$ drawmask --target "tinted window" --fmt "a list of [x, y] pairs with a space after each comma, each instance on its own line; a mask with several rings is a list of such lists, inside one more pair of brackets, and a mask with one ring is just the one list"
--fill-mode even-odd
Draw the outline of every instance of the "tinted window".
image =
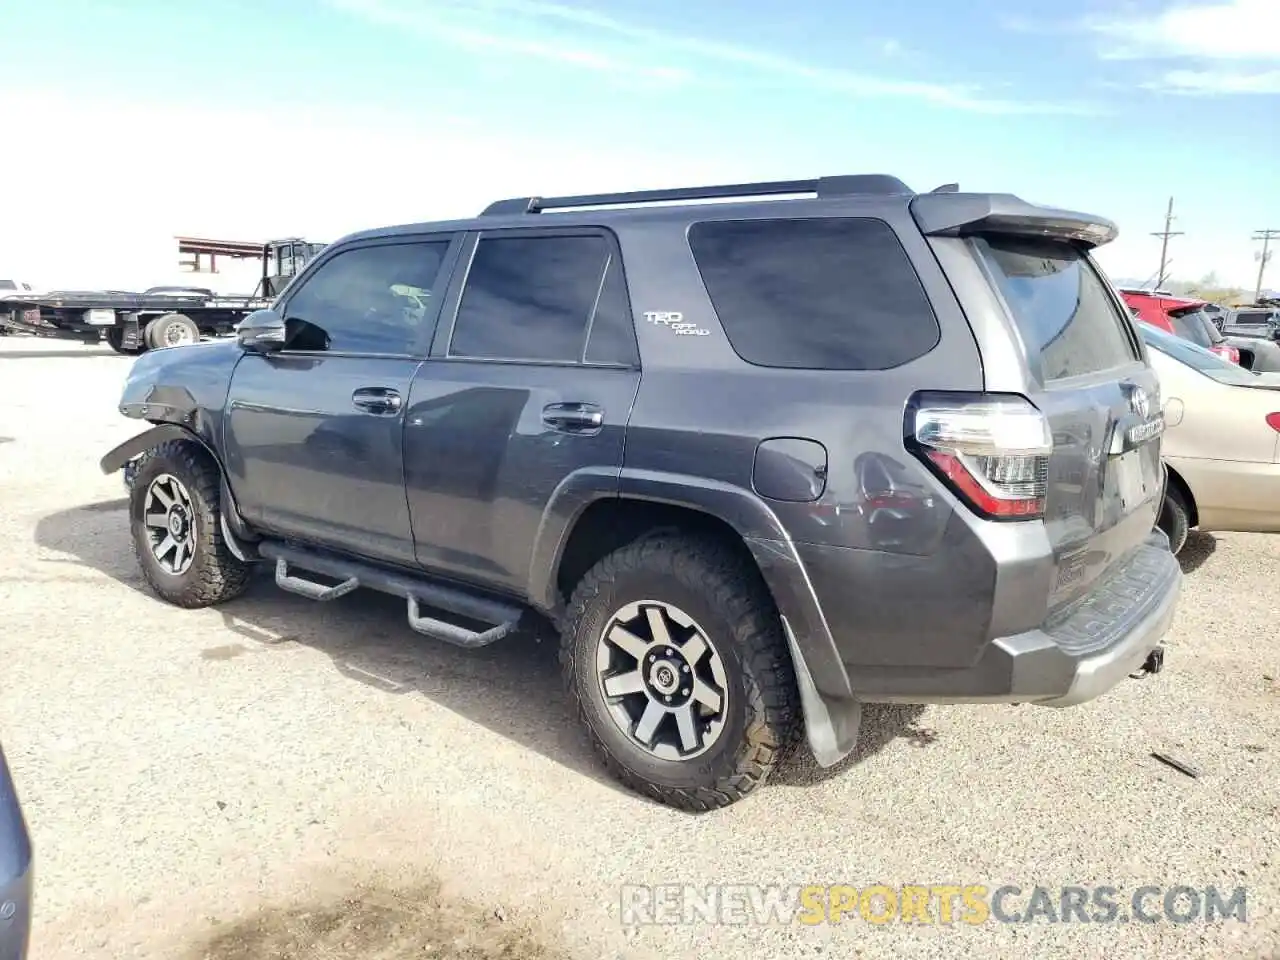
[[611, 258], [590, 330], [585, 356], [586, 361], [592, 363], [609, 363], [633, 366], [638, 364], [638, 351], [635, 337], [634, 324], [621, 265], [617, 258]]
[[1233, 320], [1234, 323], [1242, 325], [1264, 325], [1276, 317], [1269, 311], [1238, 311]]
[[1040, 359], [1042, 375], [1047, 381], [1109, 370], [1137, 359], [1137, 350], [1128, 333], [1128, 323], [1111, 299], [1106, 284], [1078, 248], [1066, 242], [1034, 238], [992, 237], [975, 239], [975, 247], [990, 270], [1012, 314], [1030, 356]]
[[1195, 343], [1205, 347], [1209, 347], [1223, 341], [1223, 338], [1206, 315], [1198, 310], [1182, 312], [1170, 314], [1175, 331], [1181, 336]]
[[289, 301], [286, 310], [291, 335], [290, 346], [296, 349], [316, 349], [369, 353], [410, 354], [428, 345], [430, 331], [423, 330], [424, 319], [431, 314], [434, 287], [449, 243], [445, 240], [362, 247], [341, 252], [318, 267]]
[[449, 351], [451, 356], [487, 359], [578, 362], [582, 359], [587, 325], [597, 301], [610, 249], [601, 236], [547, 236], [539, 237], [495, 237], [480, 240], [466, 282]]
[[941, 332], [925, 292], [891, 226], [876, 219], [826, 218], [822, 219], [711, 221], [694, 224], [689, 233], [691, 248], [718, 317], [734, 350], [748, 363], [772, 367], [857, 370], [891, 368], [922, 356], [937, 344]]
[[0, 290], [18, 290], [17, 286], [12, 280], [0, 280]]

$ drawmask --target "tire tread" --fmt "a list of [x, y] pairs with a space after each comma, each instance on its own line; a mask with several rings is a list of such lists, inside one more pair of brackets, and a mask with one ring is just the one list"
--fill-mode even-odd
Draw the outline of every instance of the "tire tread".
[[[561, 636], [560, 657], [563, 676], [576, 716], [586, 730], [593, 749], [612, 776], [637, 792], [672, 807], [693, 812], [705, 812], [735, 804], [765, 782], [780, 758], [791, 748], [799, 733], [798, 691], [793, 667], [773, 601], [757, 572], [714, 538], [678, 534], [658, 533], [642, 538], [602, 558], [577, 584], [568, 603]], [[587, 616], [605, 587], [643, 571], [668, 572], [695, 590], [705, 593], [711, 606], [726, 613], [739, 644], [749, 708], [748, 724], [731, 773], [703, 787], [681, 788], [656, 784], [632, 771], [593, 730], [577, 686], [576, 643], [577, 627]]]

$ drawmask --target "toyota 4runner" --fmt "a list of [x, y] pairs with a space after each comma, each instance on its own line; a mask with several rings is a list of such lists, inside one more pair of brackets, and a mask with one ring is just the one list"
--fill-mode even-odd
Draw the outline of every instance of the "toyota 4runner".
[[256, 564], [268, 563], [280, 588], [326, 602], [362, 586], [403, 596], [413, 631], [467, 648], [490, 644], [538, 622], [558, 630], [567, 692], [603, 764], [626, 785], [680, 809], [705, 810], [733, 803], [759, 785], [802, 731], [819, 764], [832, 766], [855, 748], [862, 703], [1024, 702], [1066, 707], [1100, 696], [1129, 675], [1158, 669], [1182, 576], [1164, 535], [1153, 529], [1162, 498], [1160, 389], [1127, 310], [1090, 255], [1117, 232], [1105, 219], [947, 187], [918, 195], [893, 176], [866, 175], [636, 193], [497, 201], [475, 219], [370, 229], [328, 246], [267, 309], [248, 316], [234, 340], [156, 350], [133, 363], [119, 410], [155, 426], [103, 457], [104, 472], [126, 468], [135, 553], [153, 590], [171, 604], [200, 608], [238, 596]]

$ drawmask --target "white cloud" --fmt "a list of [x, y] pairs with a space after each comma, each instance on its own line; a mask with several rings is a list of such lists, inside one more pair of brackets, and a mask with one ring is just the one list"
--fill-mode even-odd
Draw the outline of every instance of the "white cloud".
[[1213, 3], [1189, 3], [1184, 0], [1150, 16], [1101, 17], [1087, 21], [1087, 27], [1104, 40], [1101, 55], [1114, 59], [1188, 58], [1231, 61], [1280, 60], [1280, 0], [1229, 0]]
[[[315, 241], [331, 241], [350, 231], [382, 225], [474, 216], [489, 202], [505, 196], [588, 192], [718, 181], [733, 158], [642, 154], [593, 142], [566, 152], [565, 142], [491, 133], [460, 120], [398, 116], [363, 107], [357, 114], [286, 104], [217, 108], [178, 103], [95, 100], [0, 90], [0, 112], [8, 128], [37, 136], [42, 129], [74, 130], [83, 148], [73, 151], [9, 151], [5, 158], [4, 229], [0, 230], [0, 275], [12, 274], [47, 287], [136, 288], [180, 281], [174, 235], [253, 241], [299, 235]], [[122, 149], [121, 131], [144, 132], [153, 142], [167, 129], [184, 132], [168, 148]], [[225, 133], [220, 150], [187, 150], [193, 130]]]
[[[465, 4], [448, 0], [326, 0], [332, 7], [380, 24], [407, 29], [468, 50], [523, 55], [607, 74], [648, 76], [673, 82], [691, 82], [718, 68], [737, 67], [853, 97], [910, 99], [959, 110], [990, 114], [1089, 114], [1099, 112], [1087, 104], [1022, 101], [991, 97], [979, 85], [942, 83], [859, 73], [840, 68], [815, 66], [772, 52], [641, 26], [592, 10], [539, 0], [468, 0]], [[901, 52], [901, 47], [885, 46], [883, 53]]]
[[1221, 69], [1206, 70], [1176, 70], [1165, 73], [1159, 80], [1151, 81], [1144, 85], [1149, 89], [1186, 94], [1216, 95], [1221, 94], [1280, 94], [1280, 69], [1252, 73]]

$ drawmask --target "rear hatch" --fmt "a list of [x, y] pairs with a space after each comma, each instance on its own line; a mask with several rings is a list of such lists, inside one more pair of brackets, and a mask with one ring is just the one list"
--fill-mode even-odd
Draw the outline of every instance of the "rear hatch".
[[1081, 596], [1097, 578], [1130, 555], [1148, 537], [1157, 518], [1162, 484], [1160, 394], [1157, 376], [1145, 359], [1140, 338], [1124, 307], [1083, 246], [1063, 238], [988, 235], [972, 239], [971, 246], [1001, 295], [1027, 354], [1026, 396], [1047, 418], [1053, 441], [1046, 474], [1044, 521], [1057, 563], [1057, 577], [1050, 599], [1051, 610]]
[[[1158, 380], [1128, 309], [1092, 259], [1091, 249], [1115, 237], [1116, 226], [1100, 218], [1028, 204], [1011, 195], [921, 194], [912, 200], [912, 213], [950, 277], [982, 353], [987, 396], [1006, 399], [982, 412], [1007, 421], [981, 439], [994, 449], [967, 459], [988, 472], [977, 484], [998, 496], [1028, 497], [1028, 517], [1012, 513], [995, 519], [1042, 523], [1055, 559], [1047, 611], [1060, 613], [1124, 564], [1150, 535], [1158, 516], [1163, 482], [1160, 447], [1163, 424]], [[968, 437], [978, 435], [971, 420], [962, 422]], [[1001, 486], [1001, 478], [1016, 475], [1020, 483]]]

